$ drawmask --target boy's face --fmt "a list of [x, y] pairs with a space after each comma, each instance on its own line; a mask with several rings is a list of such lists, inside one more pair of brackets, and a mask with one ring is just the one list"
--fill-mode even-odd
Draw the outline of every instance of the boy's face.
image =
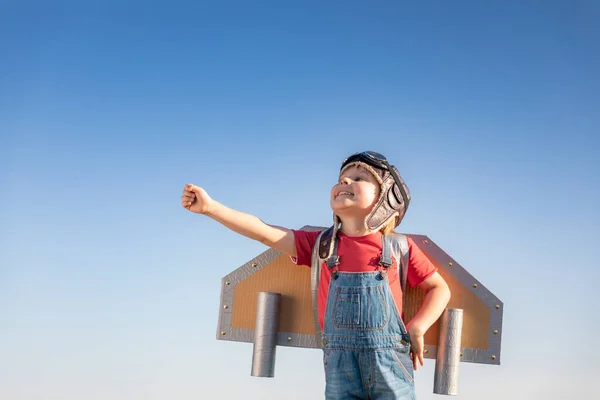
[[367, 216], [379, 198], [380, 187], [376, 179], [365, 169], [358, 166], [351, 166], [342, 172], [338, 183], [332, 187], [330, 198], [330, 204], [333, 211], [342, 219], [346, 217], [353, 218], [363, 218]]

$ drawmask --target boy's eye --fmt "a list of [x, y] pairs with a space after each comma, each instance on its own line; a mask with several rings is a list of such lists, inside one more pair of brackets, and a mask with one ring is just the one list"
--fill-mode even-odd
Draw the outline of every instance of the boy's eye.
[[[360, 176], [347, 176], [347, 178], [353, 181], [365, 181], [366, 179], [364, 177]], [[341, 183], [345, 177], [341, 177], [338, 182], [339, 183]]]
[[348, 176], [349, 179], [353, 181], [360, 181], [364, 180], [364, 178], [360, 176]]

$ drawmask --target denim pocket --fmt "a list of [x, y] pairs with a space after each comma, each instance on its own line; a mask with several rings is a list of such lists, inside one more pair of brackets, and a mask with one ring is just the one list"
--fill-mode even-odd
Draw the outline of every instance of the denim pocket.
[[360, 309], [360, 294], [356, 293], [342, 293], [338, 292], [336, 297], [335, 312], [335, 316], [336, 324], [341, 325], [356, 325], [360, 323], [361, 310]]
[[401, 374], [410, 382], [414, 382], [414, 377], [413, 362], [410, 356], [410, 346], [405, 346], [401, 347], [395, 347], [389, 350], [396, 363], [396, 365]]
[[335, 293], [333, 316], [334, 324], [338, 329], [371, 330], [382, 329], [388, 322], [388, 303], [380, 286], [365, 287], [338, 287]]

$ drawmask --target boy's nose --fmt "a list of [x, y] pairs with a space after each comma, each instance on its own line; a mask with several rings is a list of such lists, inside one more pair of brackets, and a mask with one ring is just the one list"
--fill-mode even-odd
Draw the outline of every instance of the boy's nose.
[[346, 177], [341, 179], [340, 184], [344, 185], [348, 185], [350, 183], [350, 179]]

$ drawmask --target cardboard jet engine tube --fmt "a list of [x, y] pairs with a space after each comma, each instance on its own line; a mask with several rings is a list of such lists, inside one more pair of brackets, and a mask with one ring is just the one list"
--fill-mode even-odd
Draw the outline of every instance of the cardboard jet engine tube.
[[258, 295], [256, 315], [256, 322], [254, 336], [254, 343], [252, 363], [251, 375], [255, 377], [274, 377], [275, 360], [279, 321], [281, 305], [281, 294], [269, 292], [259, 292]]
[[441, 317], [439, 328], [439, 337], [434, 376], [434, 393], [444, 395], [458, 395], [458, 376], [461, 353], [461, 342], [463, 318], [463, 310], [456, 308], [447, 308], [444, 312]]

